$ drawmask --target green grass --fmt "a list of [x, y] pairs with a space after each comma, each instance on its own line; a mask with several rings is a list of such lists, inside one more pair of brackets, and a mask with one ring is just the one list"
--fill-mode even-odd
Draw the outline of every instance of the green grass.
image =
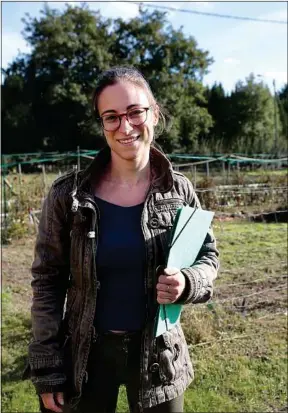
[[279, 259], [285, 260], [285, 251], [287, 251], [287, 226], [285, 223], [277, 224], [276, 223], [266, 224], [249, 222], [245, 223], [239, 221], [238, 223], [233, 223], [229, 222], [224, 224], [218, 221], [214, 226], [217, 240], [217, 244], [221, 253], [221, 262], [225, 265], [225, 269], [231, 268], [231, 270], [246, 268], [251, 272], [251, 265], [256, 265], [268, 263], [273, 264], [270, 269], [277, 268]]
[[[252, 412], [273, 411], [272, 408], [283, 407], [287, 399], [286, 387], [287, 377], [287, 371], [285, 357], [284, 337], [280, 340], [276, 340], [270, 335], [256, 337], [251, 336], [250, 345], [246, 345], [249, 339], [240, 339], [229, 342], [218, 343], [214, 347], [210, 346], [205, 349], [195, 349], [192, 353], [192, 357], [196, 363], [196, 379], [186, 394], [186, 412]], [[281, 345], [274, 354], [272, 353], [273, 345]], [[284, 317], [277, 322], [283, 326], [286, 321]], [[259, 353], [253, 354], [253, 346], [258, 348]], [[266, 340], [266, 348], [259, 340]]]
[[287, 178], [288, 170], [286, 169], [272, 170], [268, 170], [262, 169], [261, 170], [251, 171], [247, 172], [247, 175], [250, 176], [254, 177], [255, 176], [265, 176], [269, 175], [274, 176], [286, 176]]
[[[215, 185], [240, 185], [260, 183], [264, 183], [276, 186], [279, 185], [283, 185], [287, 184], [288, 173], [288, 169], [286, 168], [272, 170], [263, 168], [250, 171], [240, 170], [241, 171], [233, 170], [230, 171], [229, 176], [226, 170], [224, 175], [222, 170], [215, 170], [211, 169], [208, 179], [205, 169], [202, 171], [197, 171], [196, 176], [196, 181], [197, 187], [205, 187], [208, 181], [212, 182]], [[184, 172], [190, 180], [194, 183], [195, 175], [190, 171]]]
[[1, 294], [2, 302], [2, 367], [1, 371], [2, 377], [2, 412], [17, 412], [21, 413], [28, 412], [39, 412], [38, 405], [34, 390], [30, 381], [21, 381], [21, 377], [26, 365], [27, 360], [26, 358], [27, 348], [30, 338], [31, 323], [28, 311], [26, 312], [14, 311], [13, 296], [10, 290], [6, 288]]
[[[274, 412], [287, 406], [287, 367], [286, 363], [287, 347], [287, 291], [284, 278], [287, 273], [287, 224], [270, 224], [242, 222], [221, 222], [217, 221], [213, 224], [221, 256], [221, 270], [215, 284], [215, 294], [210, 308], [205, 304], [185, 307], [181, 320], [188, 344], [195, 371], [195, 379], [185, 394], [185, 412]], [[25, 363], [26, 350], [30, 335], [29, 309], [15, 310], [15, 284], [12, 290], [7, 279], [2, 298], [2, 412], [38, 412], [37, 400], [31, 383], [20, 379]], [[235, 304], [241, 304], [243, 299], [229, 301], [230, 297], [248, 295], [263, 291], [261, 294], [246, 298], [246, 312], [238, 311]], [[118, 402], [118, 412], [128, 411], [125, 388], [121, 387]], [[263, 292], [283, 284], [279, 291]]]

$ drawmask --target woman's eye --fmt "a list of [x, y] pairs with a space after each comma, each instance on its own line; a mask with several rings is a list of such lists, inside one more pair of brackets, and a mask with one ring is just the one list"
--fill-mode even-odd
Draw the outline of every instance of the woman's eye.
[[146, 110], [140, 109], [136, 110], [131, 111], [133, 112], [129, 112], [129, 117], [138, 117], [142, 115], [145, 111]]
[[116, 121], [117, 120], [117, 116], [115, 116], [111, 115], [111, 116], [104, 117], [104, 122], [108, 122], [111, 123]]

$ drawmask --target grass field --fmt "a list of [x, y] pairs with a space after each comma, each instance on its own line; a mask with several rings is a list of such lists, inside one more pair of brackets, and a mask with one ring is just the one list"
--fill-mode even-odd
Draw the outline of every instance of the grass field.
[[[195, 369], [196, 378], [185, 394], [185, 412], [287, 412], [287, 228], [286, 224], [275, 224], [255, 223], [235, 221], [215, 221], [214, 228], [221, 256], [221, 269], [215, 285], [215, 293], [211, 303], [185, 307], [182, 317], [182, 323]], [[30, 337], [30, 278], [29, 269], [33, 256], [34, 236], [13, 242], [2, 249], [2, 412], [38, 412], [38, 405], [31, 382], [20, 380], [25, 363], [27, 345]], [[127, 409], [125, 389], [121, 388], [117, 411], [126, 413]]]

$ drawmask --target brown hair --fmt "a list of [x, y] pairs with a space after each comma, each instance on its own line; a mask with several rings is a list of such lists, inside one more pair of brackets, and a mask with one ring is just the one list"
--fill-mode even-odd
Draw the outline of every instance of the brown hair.
[[163, 133], [166, 128], [166, 115], [164, 115], [164, 111], [156, 100], [150, 87], [149, 84], [140, 71], [133, 67], [123, 66], [116, 66], [118, 67], [113, 67], [105, 71], [99, 76], [97, 84], [93, 94], [92, 104], [94, 112], [97, 118], [99, 118], [98, 105], [98, 100], [100, 95], [104, 89], [108, 86], [114, 85], [121, 81], [126, 81], [134, 84], [147, 91], [148, 96], [151, 104], [157, 104], [159, 111], [159, 120], [158, 124], [155, 129], [155, 135], [158, 136]]

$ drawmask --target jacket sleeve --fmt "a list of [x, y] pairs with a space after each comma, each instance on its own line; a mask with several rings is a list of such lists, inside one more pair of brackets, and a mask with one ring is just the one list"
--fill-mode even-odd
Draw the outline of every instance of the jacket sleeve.
[[[184, 291], [176, 303], [184, 304], [193, 303], [193, 304], [206, 302], [212, 297], [213, 291], [213, 281], [216, 279], [219, 268], [219, 253], [216, 247], [216, 240], [213, 233], [212, 227], [210, 227], [203, 244], [194, 263], [191, 267], [187, 268], [181, 270], [186, 280], [186, 285]], [[188, 202], [191, 207], [201, 208], [199, 200], [190, 181], [187, 180], [188, 190]]]
[[65, 198], [55, 184], [51, 189], [44, 203], [37, 236], [34, 261], [32, 265], [32, 282], [33, 300], [31, 309], [33, 338], [28, 349], [31, 378], [38, 394], [46, 392], [62, 391], [66, 380], [64, 369], [64, 362], [61, 350], [62, 335], [61, 327], [64, 303], [69, 279], [69, 230], [67, 226], [65, 210]]

